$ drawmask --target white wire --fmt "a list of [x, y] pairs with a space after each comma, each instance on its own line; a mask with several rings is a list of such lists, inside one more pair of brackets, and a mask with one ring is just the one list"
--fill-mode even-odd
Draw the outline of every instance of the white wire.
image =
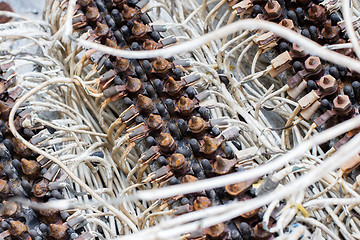
[[[192, 232], [200, 228], [204, 228], [212, 226], [218, 223], [227, 221], [252, 210], [260, 207], [278, 199], [283, 199], [287, 196], [300, 190], [304, 189], [323, 177], [331, 171], [338, 167], [360, 151], [360, 146], [358, 143], [360, 140], [360, 135], [357, 135], [352, 139], [333, 155], [317, 167], [280, 189], [248, 201], [235, 202], [220, 206], [216, 206], [194, 212], [169, 220], [154, 227], [144, 230], [132, 235], [116, 238], [121, 240], [128, 239], [166, 239], [166, 237], [171, 237], [180, 235], [188, 232]], [[184, 224], [184, 222], [192, 221], [189, 223]], [[202, 219], [198, 221], [193, 221], [197, 219]]]
[[353, 46], [353, 48], [358, 58], [360, 58], [360, 47], [359, 40], [356, 35], [353, 27], [353, 23], [351, 13], [352, 13], [350, 9], [350, 0], [343, 0], [342, 5], [342, 12], [344, 17], [346, 29], [348, 35]]
[[357, 116], [317, 135], [302, 143], [286, 154], [270, 162], [256, 168], [245, 171], [212, 178], [195, 182], [156, 189], [152, 190], [140, 191], [136, 193], [135, 197], [145, 200], [153, 200], [162, 198], [166, 198], [177, 195], [200, 191], [206, 189], [211, 189], [248, 180], [266, 175], [266, 174], [282, 167], [288, 162], [294, 161], [314, 145], [320, 144], [348, 131], [355, 128], [360, 125], [360, 116]]
[[351, 69], [360, 72], [360, 62], [356, 60], [333, 51], [323, 48], [317, 43], [287, 28], [274, 23], [261, 20], [245, 19], [233, 23], [195, 39], [187, 42], [181, 43], [171, 47], [156, 50], [146, 51], [132, 51], [116, 49], [82, 39], [77, 39], [73, 38], [79, 45], [88, 48], [92, 48], [111, 55], [127, 58], [142, 59], [160, 57], [169, 57], [196, 49], [209, 42], [236, 32], [240, 30], [248, 29], [251, 30], [260, 29], [273, 32], [277, 35], [291, 42], [295, 42], [307, 52], [313, 55], [316, 55], [328, 61]]

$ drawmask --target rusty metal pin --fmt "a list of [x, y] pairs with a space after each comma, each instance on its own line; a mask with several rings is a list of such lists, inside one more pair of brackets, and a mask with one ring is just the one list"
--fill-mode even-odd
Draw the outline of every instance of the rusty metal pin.
[[250, 211], [240, 215], [242, 217], [248, 219], [253, 217], [257, 215], [260, 209], [258, 208], [256, 209], [254, 209]]
[[274, 2], [271, 0], [266, 3], [268, 4], [266, 4], [268, 9], [273, 9], [275, 6]]
[[211, 154], [215, 152], [218, 148], [222, 142], [222, 140], [221, 139], [213, 138], [206, 136], [205, 136], [203, 140], [204, 140], [203, 151], [206, 154]]
[[236, 163], [236, 160], [231, 160], [222, 158], [220, 155], [217, 155], [215, 158], [216, 162], [214, 164], [214, 171], [218, 174], [224, 174], [228, 173], [231, 169]]
[[207, 208], [211, 206], [211, 202], [207, 197], [203, 196], [200, 196], [196, 198], [193, 204], [194, 208], [196, 211]]
[[334, 105], [334, 110], [338, 111], [336, 112], [344, 113], [349, 112], [347, 111], [351, 110], [352, 106], [351, 102], [348, 96], [346, 95], [339, 95], [334, 99], [333, 103]]
[[154, 114], [151, 113], [148, 118], [147, 121], [148, 126], [150, 129], [157, 130], [161, 129], [163, 125], [163, 121], [160, 115]]
[[225, 232], [226, 230], [225, 224], [224, 223], [221, 223], [214, 225], [206, 229], [205, 228], [205, 233], [211, 237], [211, 239], [220, 239]]
[[1, 215], [5, 217], [11, 217], [15, 215], [16, 214], [21, 211], [21, 209], [20, 205], [14, 202], [5, 202], [4, 200], [2, 209], [1, 214]]
[[164, 72], [170, 68], [170, 64], [169, 63], [166, 59], [162, 58], [156, 58], [156, 59], [153, 63], [153, 65], [154, 69], [158, 72]]
[[10, 221], [10, 227], [9, 231], [12, 236], [16, 238], [22, 239], [26, 239], [26, 236], [29, 230], [27, 226], [21, 222], [19, 221]]
[[160, 133], [158, 141], [162, 151], [165, 152], [172, 152], [176, 150], [177, 146], [177, 144], [171, 135], [172, 134], [166, 133]]
[[149, 39], [146, 39], [143, 44], [143, 49], [146, 50], [154, 50], [159, 48], [160, 46], [161, 48], [161, 44], [159, 44], [153, 40]]
[[25, 175], [31, 176], [35, 176], [39, 174], [40, 172], [41, 167], [39, 163], [36, 161], [32, 160], [28, 160], [24, 158], [22, 159], [21, 160], [21, 164], [22, 170]]
[[129, 61], [128, 60], [123, 58], [117, 57], [116, 61], [115, 62], [115, 67], [118, 71], [123, 72], [127, 71], [129, 69], [130, 65]]
[[142, 83], [138, 78], [134, 78], [129, 76], [128, 79], [127, 84], [126, 82], [126, 87], [127, 91], [131, 93], [135, 93], [139, 92], [142, 88]]
[[281, 25], [285, 27], [290, 29], [294, 29], [294, 24], [292, 20], [290, 19], [284, 19], [280, 22], [280, 26]]
[[269, 20], [272, 20], [277, 18], [280, 17], [282, 9], [280, 4], [276, 1], [271, 1], [273, 0], [269, 1], [268, 1], [264, 8], [264, 9]]
[[55, 223], [59, 221], [60, 217], [59, 214], [59, 210], [53, 209], [46, 209], [44, 210], [40, 210], [39, 212], [42, 216], [46, 217], [47, 222], [51, 223]]
[[134, 24], [132, 30], [133, 35], [136, 35], [134, 36], [140, 38], [145, 36], [146, 32], [146, 30], [147, 30], [145, 25], [139, 22], [135, 21], [134, 20]]
[[194, 116], [192, 116], [190, 120], [188, 125], [191, 132], [195, 133], [199, 133], [203, 131], [206, 127], [206, 123], [205, 120], [200, 117]]
[[169, 164], [171, 168], [176, 170], [177, 169], [181, 168], [185, 163], [186, 161], [184, 155], [179, 153], [174, 153], [176, 154], [172, 154], [169, 159]]
[[40, 181], [36, 182], [33, 186], [33, 192], [34, 196], [40, 198], [45, 196], [49, 189], [48, 190], [49, 181], [46, 179], [41, 179]]
[[10, 193], [11, 191], [9, 184], [7, 183], [8, 182], [2, 179], [0, 179], [0, 194], [5, 194], [5, 195]]
[[303, 48], [302, 48], [295, 43], [293, 43], [292, 46], [292, 51], [291, 49], [292, 54], [292, 57], [299, 57], [299, 58], [307, 56], [306, 55], [306, 54]]
[[165, 88], [168, 93], [173, 96], [177, 94], [178, 94], [181, 89], [182, 85], [181, 87], [181, 82], [177, 81], [172, 77], [169, 77], [166, 83]]
[[257, 226], [255, 226], [253, 231], [254, 235], [254, 236], [256, 239], [257, 240], [266, 240], [270, 238], [272, 236], [270, 232], [265, 231], [263, 227], [262, 222], [259, 223], [255, 225]]
[[229, 185], [227, 185], [226, 184], [225, 189], [227, 192], [228, 193], [233, 196], [236, 196], [240, 194], [246, 190], [249, 186], [244, 182], [241, 182], [233, 184]]
[[340, 31], [340, 27], [338, 26], [331, 26], [331, 21], [329, 20], [327, 20], [324, 25], [324, 29], [321, 32], [321, 34], [326, 41], [330, 43], [336, 42], [339, 39], [340, 35], [339, 36]]
[[100, 16], [100, 14], [97, 7], [93, 7], [89, 6], [86, 9], [86, 14], [85, 14], [87, 19], [90, 21], [96, 21]]
[[308, 58], [305, 62], [305, 67], [307, 71], [312, 72], [316, 72], [320, 69], [322, 65], [321, 64], [320, 58], [318, 57], [314, 57], [312, 56]]
[[190, 183], [198, 181], [198, 180], [195, 176], [191, 175], [187, 175], [189, 174], [186, 175], [182, 178], [181, 183]]
[[112, 39], [106, 38], [105, 42], [106, 41], [105, 45], [106, 43], [106, 46], [108, 46], [112, 48], [118, 48], [117, 41], [114, 39]]
[[[179, 153], [174, 153], [176, 154], [172, 154], [169, 159], [169, 164], [171, 171], [180, 176], [182, 176], [187, 173], [190, 169], [190, 165], [188, 161], [186, 161], [185, 156]], [[192, 182], [197, 180], [196, 178], [190, 175], [185, 175], [182, 179], [182, 183], [188, 182]]]
[[323, 6], [319, 5], [318, 5], [311, 3], [311, 5], [308, 11], [308, 14], [310, 21], [314, 22], [316, 24], [320, 24], [326, 20], [326, 10]]
[[186, 115], [190, 115], [194, 109], [194, 104], [192, 100], [184, 96], [181, 96], [177, 104], [178, 109], [181, 114]]
[[322, 77], [321, 78], [319, 82], [319, 86], [324, 93], [329, 93], [334, 92], [337, 88], [337, 86], [336, 79], [330, 75], [326, 75]]
[[108, 35], [110, 30], [107, 24], [102, 24], [104, 23], [97, 22], [96, 25], [97, 25], [96, 30], [97, 35], [100, 37], [104, 37]]
[[147, 112], [151, 112], [155, 109], [153, 101], [148, 97], [141, 94], [138, 95], [137, 105], [142, 111]]
[[123, 11], [123, 15], [124, 19], [128, 21], [132, 19], [137, 15], [138, 11], [135, 9], [130, 7], [125, 4], [122, 6], [124, 7]]
[[49, 229], [49, 235], [54, 238], [59, 240], [66, 239], [68, 235], [67, 234], [67, 229], [70, 227], [66, 224], [50, 224]]

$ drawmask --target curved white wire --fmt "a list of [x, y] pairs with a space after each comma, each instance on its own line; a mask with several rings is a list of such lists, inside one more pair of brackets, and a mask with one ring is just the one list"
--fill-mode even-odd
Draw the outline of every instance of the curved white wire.
[[161, 188], [153, 190], [139, 191], [135, 196], [144, 200], [152, 200], [171, 197], [177, 195], [190, 193], [219, 187], [244, 181], [263, 176], [282, 167], [287, 163], [294, 160], [303, 154], [309, 149], [315, 145], [320, 144], [348, 131], [355, 128], [360, 125], [360, 116], [351, 119], [325, 131], [317, 135], [302, 143], [289, 152], [279, 158], [254, 169], [250, 169], [246, 171], [229, 174], [204, 180], [196, 181], [198, 182], [184, 184]]
[[280, 26], [279, 24], [261, 20], [246, 19], [244, 20], [240, 20], [193, 40], [175, 45], [171, 47], [148, 51], [132, 51], [116, 49], [82, 39], [70, 37], [81, 46], [95, 49], [104, 53], [125, 58], [136, 59], [140, 59], [160, 57], [168, 57], [194, 50], [209, 42], [239, 31], [244, 29], [253, 30], [260, 29], [273, 32], [277, 35], [291, 42], [295, 42], [307, 52], [313, 55], [316, 55], [328, 61], [351, 69], [360, 72], [360, 62], [356, 60], [333, 51], [323, 48], [317, 43], [285, 27]]

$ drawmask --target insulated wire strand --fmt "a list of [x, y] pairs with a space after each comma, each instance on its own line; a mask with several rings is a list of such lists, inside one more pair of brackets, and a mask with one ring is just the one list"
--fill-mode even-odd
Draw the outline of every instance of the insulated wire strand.
[[277, 159], [258, 167], [255, 169], [251, 169], [244, 172], [240, 172], [198, 181], [193, 183], [182, 184], [178, 186], [173, 186], [152, 190], [140, 191], [134, 195], [138, 198], [145, 200], [153, 200], [162, 198], [166, 198], [180, 194], [184, 194], [215, 188], [248, 180], [265, 175], [266, 174], [282, 167], [288, 162], [293, 160], [300, 156], [313, 146], [320, 144], [355, 128], [360, 125], [360, 115], [351, 119], [325, 131], [317, 135], [302, 143], [289, 152], [285, 154]]
[[261, 20], [246, 19], [244, 20], [239, 20], [236, 22], [223, 27], [215, 31], [209, 33], [196, 39], [170, 47], [161, 49], [146, 51], [132, 51], [116, 49], [81, 39], [79, 39], [69, 36], [80, 45], [87, 48], [92, 48], [111, 55], [121, 57], [137, 59], [142, 59], [160, 57], [160, 56], [166, 58], [180, 53], [189, 52], [200, 47], [209, 42], [239, 31], [247, 29], [250, 30], [260, 29], [274, 32], [276, 34], [291, 42], [295, 42], [307, 52], [320, 57], [331, 62], [351, 69], [360, 72], [360, 62], [356, 60], [333, 51], [328, 50], [317, 43], [287, 28], [274, 23]]
[[60, 167], [76, 182], [95, 199], [101, 203], [105, 206], [128, 225], [134, 232], [138, 231], [137, 227], [136, 227], [132, 221], [127, 218], [124, 214], [110, 204], [97, 194], [87, 185], [68, 168], [64, 163], [52, 155], [39, 148], [25, 140], [18, 132], [16, 129], [14, 122], [15, 113], [20, 106], [25, 101], [31, 96], [42, 89], [48, 86], [58, 83], [74, 83], [74, 81], [69, 79], [55, 79], [53, 80], [49, 80], [40, 85], [26, 93], [19, 99], [17, 101], [11, 111], [9, 115], [9, 127], [14, 136], [22, 142], [26, 146], [30, 149], [40, 154], [49, 159], [55, 163]]

